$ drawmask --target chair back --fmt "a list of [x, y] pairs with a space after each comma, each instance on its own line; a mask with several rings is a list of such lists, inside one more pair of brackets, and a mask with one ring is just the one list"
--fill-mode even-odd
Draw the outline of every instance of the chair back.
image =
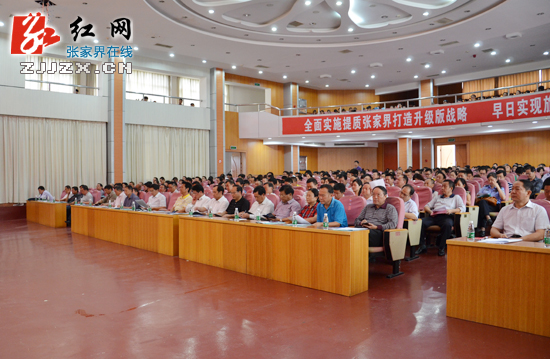
[[506, 180], [510, 183], [513, 183], [515, 181], [515, 177], [513, 173], [510, 173], [505, 176]]
[[305, 193], [301, 186], [300, 188], [295, 188], [294, 191], [294, 196], [299, 195], [304, 196], [305, 194]]
[[252, 194], [254, 189], [252, 186], [248, 186], [248, 185], [244, 187], [244, 189], [247, 193], [248, 194]]
[[545, 200], [545, 194], [543, 193], [539, 193], [536, 198], [538, 200]]
[[418, 186], [420, 187], [415, 187], [415, 192], [418, 196], [419, 200], [419, 210], [423, 210], [426, 205], [432, 200], [432, 190], [428, 187], [422, 186]]
[[278, 205], [280, 201], [280, 198], [276, 195], [272, 193], [270, 194], [268, 194], [267, 197], [274, 205], [274, 207], [275, 209]]
[[234, 199], [233, 198], [230, 193], [225, 193], [224, 196], [229, 202], [232, 202], [230, 201]]
[[505, 194], [505, 198], [501, 200], [507, 200], [509, 196], [509, 189], [508, 182], [505, 180], [498, 180], [499, 185], [502, 189]]
[[420, 211], [419, 201], [419, 198], [417, 193], [415, 189], [415, 193], [411, 196], [411, 198], [416, 204]]
[[350, 188], [346, 188], [345, 193], [344, 191], [344, 196], [349, 196], [347, 197], [354, 196], [355, 196], [355, 193]]
[[434, 185], [434, 189], [437, 193], [438, 192], [441, 190], [442, 186], [442, 184], [437, 182], [435, 182]]
[[[471, 180], [473, 181], [467, 181], [468, 184], [472, 184], [473, 185], [475, 189], [475, 193], [479, 193], [479, 192], [481, 188], [480, 183], [477, 181]], [[473, 197], [473, 194], [472, 195]]]
[[466, 205], [467, 194], [465, 189], [461, 187], [455, 187], [453, 191], [453, 194], [457, 195], [461, 197], [464, 204]]
[[140, 191], [139, 193], [139, 197], [141, 200], [145, 200], [145, 196], [146, 192]]
[[403, 229], [404, 218], [405, 214], [405, 209], [403, 200], [399, 197], [387, 197], [386, 202], [392, 205], [396, 208], [398, 214], [398, 218], [397, 229]]
[[254, 197], [253, 193], [247, 192], [244, 196], [246, 200], [250, 203], [250, 207], [252, 206], [255, 201], [255, 197]]
[[274, 189], [273, 192], [275, 195], [279, 196], [280, 195], [280, 191], [278, 189]]
[[470, 193], [470, 195], [471, 199], [469, 204], [466, 205], [473, 206], [475, 205], [476, 194], [476, 190], [474, 184], [470, 183], [467, 183], [468, 190]]
[[541, 206], [545, 209], [549, 219], [550, 221], [550, 202], [545, 200], [545, 199], [536, 199], [534, 200], [530, 200], [534, 203]]
[[414, 186], [425, 186], [425, 185], [424, 181], [418, 180], [413, 180], [408, 182], [410, 183], [410, 184]]
[[524, 180], [528, 179], [528, 176], [526, 175], [520, 175], [518, 178], [518, 180]]
[[298, 195], [295, 193], [293, 197], [300, 205], [300, 208], [302, 208], [306, 205], [306, 201], [304, 196], [302, 195]]
[[147, 192], [146, 194], [145, 192], [145, 196], [144, 201], [147, 203], [149, 199], [152, 195], [151, 193]]
[[60, 195], [59, 198], [60, 199], [61, 199], [65, 196], [66, 192], [67, 191], [63, 190]]
[[401, 188], [394, 186], [387, 186], [386, 189], [389, 197], [399, 197], [400, 191], [401, 193]]
[[101, 201], [101, 194], [100, 192], [96, 190], [97, 191], [92, 192], [92, 195], [94, 203], [99, 201], [100, 199]]
[[348, 196], [347, 197], [343, 197], [340, 201], [344, 206], [348, 222], [348, 225], [353, 225], [356, 219], [364, 208], [366, 206], [367, 202], [365, 198], [361, 196]]
[[165, 193], [161, 193], [165, 196], [166, 200], [166, 203], [169, 203], [171, 197], [171, 193], [169, 192], [163, 192]]
[[[167, 207], [171, 212], [177, 200], [180, 196], [181, 195], [180, 192], [176, 191], [175, 192], [171, 194], [170, 199], [171, 200], [167, 201], [168, 205]], [[140, 193], [140, 197], [141, 199], [141, 195]]]

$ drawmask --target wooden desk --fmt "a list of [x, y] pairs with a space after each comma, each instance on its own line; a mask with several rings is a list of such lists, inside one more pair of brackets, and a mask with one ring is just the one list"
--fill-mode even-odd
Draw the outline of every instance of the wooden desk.
[[72, 205], [71, 212], [72, 232], [111, 242], [172, 256], [178, 256], [178, 240], [179, 224], [177, 216], [152, 212], [135, 212], [127, 210], [111, 209], [103, 207], [85, 206], [76, 206]]
[[219, 218], [214, 219], [186, 217], [179, 217], [180, 228], [185, 228], [179, 235], [179, 254], [180, 258], [265, 278], [348, 296], [354, 295], [368, 290], [368, 231], [345, 232], [330, 230], [323, 230], [276, 225], [257, 224], [253, 222], [236, 222]]
[[26, 206], [26, 217], [28, 221], [51, 227], [58, 228], [66, 227], [66, 202], [56, 203], [37, 201], [27, 201]]
[[545, 248], [543, 243], [523, 242], [503, 245], [468, 242], [464, 239], [447, 240], [447, 316], [550, 337], [550, 248]]

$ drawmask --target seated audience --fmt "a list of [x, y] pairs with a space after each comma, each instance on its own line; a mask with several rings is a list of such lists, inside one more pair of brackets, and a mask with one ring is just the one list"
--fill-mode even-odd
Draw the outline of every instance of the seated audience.
[[334, 189], [329, 185], [322, 185], [319, 191], [319, 199], [320, 203], [317, 206], [317, 221], [312, 225], [316, 228], [322, 228], [325, 212], [327, 215], [329, 223], [329, 227], [348, 227], [347, 216], [343, 204], [339, 201], [333, 198]]
[[346, 186], [342, 183], [335, 183], [333, 187], [334, 198], [337, 200], [339, 200], [343, 197], [346, 190]]
[[253, 191], [254, 196], [256, 201], [253, 203], [248, 212], [242, 212], [238, 215], [243, 218], [248, 218], [255, 219], [258, 213], [262, 216], [274, 212], [274, 206], [273, 202], [266, 197], [266, 192], [263, 186], [256, 186]]
[[361, 180], [357, 178], [352, 181], [351, 188], [355, 195], [356, 196], [361, 196], [361, 193], [363, 184]]
[[544, 207], [535, 204], [529, 200], [532, 193], [532, 182], [528, 180], [519, 180], [514, 183], [512, 188], [511, 197], [513, 203], [502, 208], [499, 213], [491, 229], [491, 237], [502, 238], [520, 238], [524, 241], [539, 241], [543, 239], [545, 230], [549, 225], [548, 215]]
[[538, 178], [536, 178], [536, 171], [534, 167], [529, 165], [525, 167], [524, 166], [525, 171], [525, 175], [527, 175], [528, 179], [531, 183], [532, 184], [532, 188], [531, 199], [535, 199], [542, 189], [543, 183], [542, 179]]
[[192, 211], [195, 212], [206, 213], [209, 207], [209, 202], [212, 200], [204, 194], [204, 188], [200, 183], [195, 183], [192, 187], [192, 192], [191, 192], [193, 199], [192, 203], [187, 208], [188, 212]]
[[508, 181], [505, 176], [506, 175], [504, 170], [498, 170], [496, 173], [498, 182], [499, 181], [502, 180], [506, 181], [506, 182], [508, 186], [508, 193], [510, 193], [512, 188], [512, 183], [508, 182]]
[[191, 190], [191, 184], [188, 182], [184, 182], [181, 187], [180, 190], [180, 196], [176, 201], [172, 209], [173, 212], [181, 213], [185, 213], [187, 209], [188, 206], [192, 204], [192, 198], [190, 194], [189, 193]]
[[163, 194], [159, 192], [160, 187], [161, 186], [157, 184], [153, 184], [150, 191], [151, 195], [148, 200], [147, 204], [152, 210], [157, 211], [161, 209], [161, 208], [165, 208], [167, 207], [166, 198]]
[[374, 247], [381, 247], [383, 244], [383, 236], [384, 230], [390, 229], [394, 229], [397, 227], [398, 215], [396, 208], [392, 205], [386, 202], [387, 196], [387, 191], [385, 187], [381, 186], [378, 186], [373, 189], [373, 203], [365, 206], [365, 207], [355, 221], [355, 227], [360, 228], [367, 228], [370, 230], [369, 235], [369, 246]]
[[301, 210], [301, 206], [297, 201], [293, 199], [294, 191], [292, 187], [287, 185], [285, 185], [280, 188], [280, 197], [281, 201], [278, 205], [274, 212], [274, 216], [279, 219], [283, 220], [281, 219], [292, 217], [293, 213], [299, 214]]
[[96, 186], [96, 190], [100, 192], [102, 198], [105, 195], [104, 190], [104, 188], [102, 184], [101, 183], [97, 183]]
[[46, 190], [44, 186], [39, 186], [38, 188], [39, 196], [39, 200], [53, 201], [55, 200], [53, 196]]
[[[298, 215], [313, 225], [317, 220], [317, 208], [318, 202], [319, 192], [316, 188], [312, 188], [307, 190], [306, 197], [306, 205], [302, 209]], [[288, 220], [292, 220], [291, 216]]]
[[64, 202], [68, 202], [68, 201], [72, 194], [71, 193], [71, 186], [67, 185], [64, 190], [64, 191], [61, 196], [60, 201]]
[[117, 197], [115, 193], [113, 191], [113, 187], [110, 185], [108, 185], [104, 187], [104, 191], [105, 195], [102, 199], [95, 203], [95, 205], [105, 205], [109, 203], [109, 202], [113, 203], [116, 201]]
[[123, 207], [126, 208], [132, 208], [134, 205], [136, 210], [142, 207], [137, 203], [136, 202], [140, 199], [133, 192], [133, 187], [129, 186], [127, 186], [124, 190], [126, 197], [124, 200]]
[[451, 237], [451, 231], [454, 223], [454, 219], [453, 215], [461, 212], [465, 212], [465, 206], [461, 197], [453, 194], [454, 186], [454, 182], [447, 180], [442, 184], [442, 195], [434, 196], [430, 202], [423, 208], [427, 216], [423, 218], [420, 245], [419, 249], [416, 251], [416, 255], [427, 252], [426, 241], [426, 232], [427, 228], [434, 225], [438, 225], [441, 229], [439, 248], [438, 255], [444, 257], [445, 253], [446, 240]]
[[224, 217], [228, 218], [232, 218], [235, 216], [235, 212], [239, 213], [244, 212], [248, 212], [250, 208], [250, 202], [243, 197], [243, 190], [240, 185], [236, 185], [231, 188], [231, 192], [232, 199], [228, 206]]
[[458, 179], [454, 180], [455, 187], [460, 187], [465, 189], [466, 193], [466, 201], [465, 205], [467, 205], [467, 206], [471, 204], [471, 195], [469, 191], [468, 190], [467, 181], [462, 178], [456, 178]]
[[479, 207], [479, 219], [478, 226], [480, 230], [480, 235], [485, 237], [485, 227], [493, 224], [490, 216], [490, 212], [498, 212], [501, 201], [505, 199], [505, 194], [498, 184], [495, 173], [489, 173], [487, 176], [488, 184], [480, 189], [480, 190], [477, 194], [476, 203]]
[[544, 193], [545, 199], [545, 200], [550, 202], [550, 178], [548, 178], [544, 181], [543, 186]]
[[83, 195], [79, 193], [79, 191], [78, 187], [74, 186], [71, 189], [71, 195], [67, 201], [68, 204], [75, 203], [73, 204], [80, 203], [82, 196]]
[[306, 187], [308, 190], [313, 188], [317, 189], [318, 185], [318, 183], [316, 179], [312, 177], [313, 178], [309, 178], [306, 182]]
[[402, 188], [407, 184], [409, 180], [408, 177], [403, 174], [398, 174], [394, 183], [394, 185], [400, 188]]
[[403, 199], [404, 203], [405, 211], [405, 218], [410, 219], [417, 220], [419, 215], [418, 207], [415, 201], [411, 197], [415, 192], [414, 187], [407, 184], [402, 187], [399, 197]]
[[395, 179], [395, 175], [392, 173], [387, 173], [384, 180], [386, 184], [386, 187], [390, 187], [394, 186]]
[[369, 183], [365, 183], [362, 188], [361, 194], [367, 201], [366, 203], [367, 205], [373, 203], [372, 194], [372, 188], [370, 184]]
[[271, 182], [267, 182], [263, 184], [263, 186], [266, 191], [266, 195], [273, 194], [274, 186], [275, 185]]
[[119, 208], [120, 206], [124, 204], [124, 200], [126, 199], [126, 194], [125, 194], [123, 189], [122, 184], [115, 184], [114, 189], [115, 193], [117, 197], [115, 201], [114, 206], [115, 208]]
[[80, 187], [80, 191], [82, 195], [80, 203], [89, 205], [93, 204], [93, 197], [91, 193], [90, 194], [89, 189], [87, 185], [81, 185]]
[[208, 205], [208, 209], [212, 214], [219, 215], [223, 215], [226, 211], [229, 205], [229, 201], [225, 198], [224, 193], [224, 189], [222, 185], [217, 185], [213, 187], [213, 197], [210, 201]]

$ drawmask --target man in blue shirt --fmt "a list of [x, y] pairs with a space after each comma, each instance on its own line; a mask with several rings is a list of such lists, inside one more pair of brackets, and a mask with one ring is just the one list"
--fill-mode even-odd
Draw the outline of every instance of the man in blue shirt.
[[333, 198], [333, 187], [325, 184], [320, 187], [319, 194], [319, 200], [320, 202], [317, 206], [317, 222], [312, 225], [316, 228], [323, 228], [324, 213], [328, 213], [329, 227], [347, 227], [348, 225], [347, 218], [343, 204], [339, 201]]

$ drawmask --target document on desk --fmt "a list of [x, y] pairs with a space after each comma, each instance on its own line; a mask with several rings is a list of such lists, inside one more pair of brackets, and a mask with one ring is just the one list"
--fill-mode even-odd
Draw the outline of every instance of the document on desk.
[[331, 230], [340, 231], [359, 231], [366, 230], [369, 228], [363, 228], [345, 227], [332, 227]]
[[260, 222], [255, 222], [260, 224], [275, 225], [283, 225], [287, 224], [285, 222], [277, 221], [272, 221], [274, 222], [268, 221], [258, 221]]
[[519, 242], [523, 240], [519, 238], [488, 238], [486, 239], [480, 240], [479, 243], [483, 243], [500, 244], [506, 244], [510, 243]]

